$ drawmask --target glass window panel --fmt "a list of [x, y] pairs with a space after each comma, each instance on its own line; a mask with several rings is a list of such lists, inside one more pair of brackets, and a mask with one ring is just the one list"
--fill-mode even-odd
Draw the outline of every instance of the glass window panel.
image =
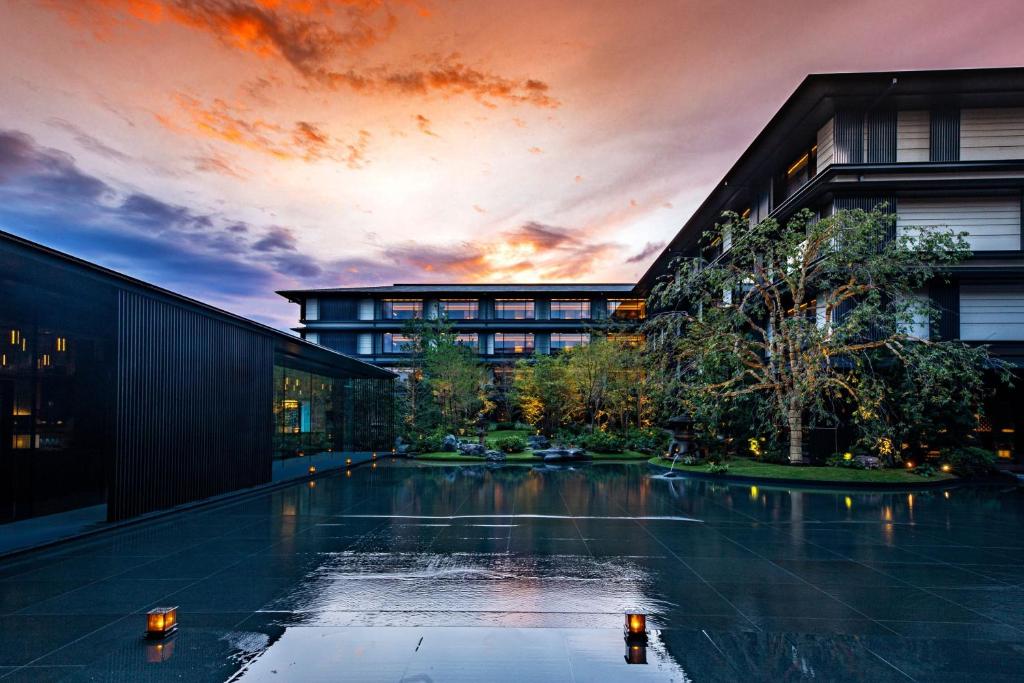
[[478, 318], [478, 300], [465, 300], [443, 299], [439, 301], [439, 314], [451, 320], [468, 320]]
[[551, 333], [550, 345], [551, 351], [559, 351], [590, 343], [590, 333]]
[[610, 299], [608, 302], [608, 313], [609, 317], [622, 320], [633, 320], [644, 319], [646, 316], [646, 302], [642, 299]]
[[496, 354], [525, 354], [532, 353], [534, 349], [534, 335], [531, 333], [496, 333], [494, 340], [494, 350]]
[[533, 319], [535, 316], [534, 300], [522, 300], [500, 299], [495, 301], [495, 317], [498, 319]]
[[469, 347], [475, 350], [479, 348], [479, 337], [477, 333], [460, 333], [455, 336], [455, 343]]
[[393, 320], [403, 320], [421, 318], [422, 314], [423, 304], [422, 300], [404, 299], [383, 299], [381, 307], [381, 315], [382, 319]]
[[590, 300], [554, 300], [550, 302], [550, 318], [554, 320], [565, 320], [590, 319]]
[[407, 353], [411, 351], [414, 341], [412, 337], [403, 334], [391, 333], [384, 333], [383, 338], [383, 353]]

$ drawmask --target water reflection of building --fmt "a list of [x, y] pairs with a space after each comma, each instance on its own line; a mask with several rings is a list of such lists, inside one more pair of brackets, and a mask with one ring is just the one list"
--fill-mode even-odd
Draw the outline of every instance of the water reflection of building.
[[390, 448], [393, 441], [391, 373], [239, 317], [27, 241], [0, 232], [0, 486], [0, 524], [72, 510], [86, 510], [99, 521], [121, 519], [268, 482], [275, 460], [323, 450], [366, 450]]

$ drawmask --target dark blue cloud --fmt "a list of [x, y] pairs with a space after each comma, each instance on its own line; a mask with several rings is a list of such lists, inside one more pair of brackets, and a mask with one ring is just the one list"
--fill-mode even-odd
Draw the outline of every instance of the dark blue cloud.
[[[38, 145], [33, 138], [21, 132], [0, 130], [0, 228], [205, 301], [239, 300], [245, 307], [253, 307], [253, 300], [266, 302], [266, 307], [235, 311], [267, 320], [266, 311], [281, 308], [273, 289], [296, 284], [291, 278], [322, 278], [326, 271], [315, 259], [299, 253], [293, 232], [281, 226], [264, 227], [225, 218], [161, 200], [149, 194], [119, 190], [79, 169], [73, 157], [63, 152]], [[271, 317], [278, 325], [289, 325], [294, 319]]]

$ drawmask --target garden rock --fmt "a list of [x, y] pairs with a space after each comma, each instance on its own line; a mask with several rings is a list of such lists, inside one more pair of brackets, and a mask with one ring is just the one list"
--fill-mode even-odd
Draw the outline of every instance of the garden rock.
[[585, 450], [577, 448], [550, 448], [552, 449], [534, 450], [534, 456], [541, 458], [545, 463], [552, 462], [562, 462], [588, 460], [592, 458]]
[[458, 438], [452, 434], [448, 434], [442, 439], [441, 450], [447, 452], [453, 452], [459, 450], [460, 442]]
[[506, 459], [506, 454], [500, 451], [496, 450], [487, 450], [485, 454], [485, 458], [490, 462], [504, 462]]
[[547, 449], [551, 447], [551, 444], [548, 438], [542, 435], [532, 435], [526, 438], [530, 448], [534, 450], [543, 449]]
[[462, 443], [458, 446], [458, 450], [462, 455], [477, 456], [485, 456], [487, 452], [486, 446], [476, 443]]
[[881, 461], [878, 457], [866, 455], [859, 455], [854, 458], [854, 461], [858, 463], [866, 469], [880, 469], [882, 465]]

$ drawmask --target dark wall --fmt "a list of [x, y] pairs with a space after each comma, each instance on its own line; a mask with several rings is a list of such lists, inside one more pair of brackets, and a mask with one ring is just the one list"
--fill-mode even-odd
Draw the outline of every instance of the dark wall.
[[274, 340], [270, 335], [142, 294], [121, 290], [118, 300], [117, 408], [114, 452], [107, 517], [115, 520], [270, 481], [271, 474]]

